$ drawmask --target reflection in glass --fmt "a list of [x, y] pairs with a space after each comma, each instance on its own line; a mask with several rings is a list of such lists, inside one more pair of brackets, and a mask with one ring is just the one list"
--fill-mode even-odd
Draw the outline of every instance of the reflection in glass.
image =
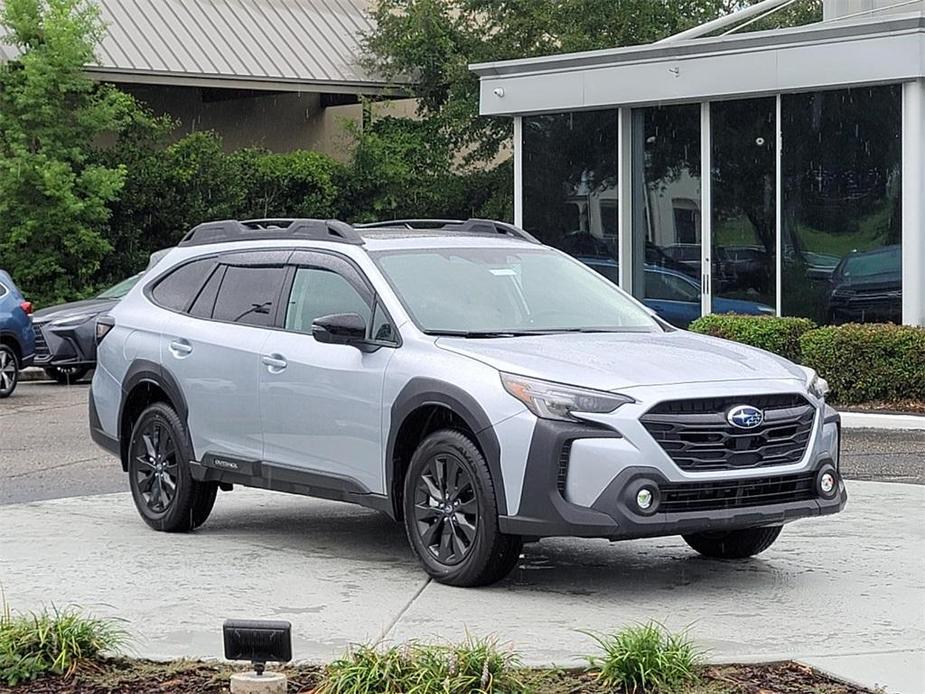
[[523, 155], [523, 224], [525, 229], [547, 244], [561, 249], [579, 258], [614, 282], [618, 280], [617, 248], [618, 210], [617, 174], [618, 170], [617, 134], [618, 110], [607, 110], [523, 117], [522, 151]]
[[[712, 248], [711, 255], [712, 274], [713, 312], [771, 313], [776, 301], [775, 262], [776, 241], [775, 220], [775, 141], [776, 99], [767, 98], [717, 102], [711, 103]], [[731, 306], [728, 300], [740, 300]]]
[[821, 323], [901, 321], [901, 89], [897, 86], [877, 87], [783, 95], [782, 100], [782, 249], [782, 297], [784, 314], [809, 317]]
[[643, 279], [635, 282], [634, 293], [669, 322], [683, 328], [700, 315], [701, 233], [700, 138], [700, 105], [689, 105], [645, 108], [633, 110], [633, 203], [634, 277]]

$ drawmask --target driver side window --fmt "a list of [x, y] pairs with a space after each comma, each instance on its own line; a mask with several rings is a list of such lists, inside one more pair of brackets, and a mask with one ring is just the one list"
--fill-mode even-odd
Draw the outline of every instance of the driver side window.
[[301, 267], [296, 270], [286, 311], [285, 330], [310, 334], [313, 321], [320, 317], [334, 314], [357, 313], [369, 324], [372, 314], [369, 304], [346, 278], [333, 270], [310, 267]]

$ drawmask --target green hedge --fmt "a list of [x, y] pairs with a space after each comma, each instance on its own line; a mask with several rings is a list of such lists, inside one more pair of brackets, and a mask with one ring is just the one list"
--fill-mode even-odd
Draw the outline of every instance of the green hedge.
[[802, 363], [814, 369], [830, 383], [832, 401], [844, 405], [878, 401], [893, 402], [905, 400], [925, 401], [925, 328], [887, 324], [848, 324], [840, 326], [824, 327], [807, 332], [801, 337]]
[[729, 314], [711, 314], [695, 320], [690, 326], [691, 331], [731, 340], [763, 349], [797, 362], [801, 361], [800, 339], [803, 334], [815, 327], [813, 322], [805, 318], [762, 316], [745, 316]]
[[829, 401], [839, 405], [851, 405], [875, 402], [925, 401], [925, 328], [887, 324], [850, 324], [817, 328], [809, 319], [730, 315], [708, 315], [691, 324], [691, 331], [732, 340], [765, 349], [812, 368], [829, 382], [831, 390]]

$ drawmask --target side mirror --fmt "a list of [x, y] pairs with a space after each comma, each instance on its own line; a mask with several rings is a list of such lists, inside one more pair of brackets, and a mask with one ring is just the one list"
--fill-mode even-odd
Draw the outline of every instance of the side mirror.
[[359, 344], [365, 342], [367, 328], [365, 320], [357, 313], [343, 313], [323, 316], [316, 318], [312, 324], [312, 335], [317, 341], [328, 344]]

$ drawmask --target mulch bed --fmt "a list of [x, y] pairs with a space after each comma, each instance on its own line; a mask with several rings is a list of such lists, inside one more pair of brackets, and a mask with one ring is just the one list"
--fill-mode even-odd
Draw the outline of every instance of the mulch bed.
[[915, 400], [900, 400], [902, 401], [880, 402], [871, 402], [839, 408], [844, 411], [868, 413], [889, 414], [910, 414], [925, 415], [925, 401]]
[[[227, 665], [185, 661], [169, 663], [154, 663], [146, 661], [113, 660], [97, 665], [85, 667], [70, 677], [48, 677], [10, 689], [0, 686], [0, 692], [7, 694], [215, 694], [228, 692], [229, 677], [236, 668]], [[789, 661], [769, 664], [708, 666], [703, 669], [703, 682], [689, 689], [690, 694], [806, 694], [870, 694], [870, 690], [862, 689], [837, 681], [800, 664]], [[592, 674], [578, 671], [537, 672], [537, 694], [605, 694], [606, 690], [597, 684]], [[293, 694], [311, 694], [320, 682], [321, 669], [307, 666], [282, 668], [289, 678], [289, 692]]]

